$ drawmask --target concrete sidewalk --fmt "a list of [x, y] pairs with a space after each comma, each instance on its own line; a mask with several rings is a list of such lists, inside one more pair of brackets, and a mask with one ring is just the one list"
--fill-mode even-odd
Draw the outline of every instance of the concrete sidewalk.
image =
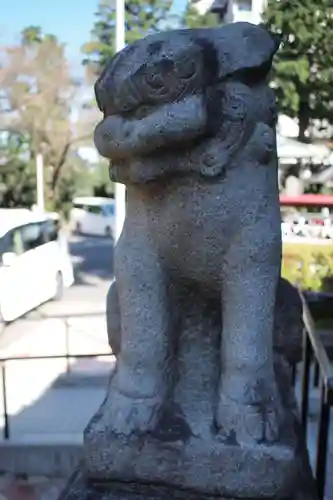
[[[72, 365], [69, 375], [64, 371], [63, 360], [27, 361], [12, 362], [7, 369], [7, 406], [9, 422], [10, 439], [16, 442], [36, 443], [47, 442], [81, 443], [83, 430], [91, 417], [101, 404], [105, 396], [108, 378], [114, 362], [112, 357], [89, 359], [80, 359], [77, 363]], [[47, 366], [47, 371], [41, 367], [41, 363]], [[26, 365], [22, 371], [22, 362]], [[3, 418], [0, 426], [4, 425]], [[57, 373], [61, 368], [61, 374]]]
[[[59, 377], [35, 399], [31, 401], [26, 405], [19, 404], [19, 412], [11, 411], [18, 399], [9, 398], [9, 439], [5, 440], [3, 434], [0, 443], [0, 470], [13, 474], [64, 478], [68, 476], [82, 457], [83, 432], [87, 424], [102, 403], [105, 396], [109, 375], [114, 362], [113, 358], [102, 358], [102, 360], [86, 360], [73, 366], [69, 375], [63, 374]], [[0, 479], [0, 493], [1, 491], [1, 477]]]
[[[28, 331], [26, 335], [10, 345], [0, 349], [0, 358], [18, 357], [27, 359], [5, 362], [7, 412], [10, 417], [10, 424], [13, 434], [21, 437], [25, 434], [38, 434], [38, 428], [42, 425], [42, 435], [49, 425], [51, 435], [56, 431], [53, 421], [57, 421], [60, 414], [64, 423], [60, 425], [57, 432], [62, 433], [64, 428], [71, 428], [65, 424], [66, 420], [75, 420], [80, 417], [86, 423], [85, 412], [90, 415], [93, 408], [98, 406], [103, 397], [106, 377], [111, 368], [113, 360], [111, 356], [90, 359], [86, 358], [71, 359], [69, 363], [64, 359], [44, 359], [32, 360], [28, 357], [66, 354], [66, 350], [73, 354], [83, 355], [96, 354], [111, 354], [108, 343], [104, 316], [96, 316], [61, 319], [55, 318], [34, 321], [34, 328]], [[67, 388], [72, 387], [76, 376], [83, 380], [84, 373], [86, 381], [101, 379], [93, 390], [89, 391], [89, 387], [69, 396], [68, 391], [61, 391], [64, 380], [71, 383]], [[0, 383], [0, 425], [3, 425], [3, 389]], [[71, 399], [76, 402], [74, 407], [77, 414], [71, 415], [66, 406]], [[78, 427], [72, 424], [74, 431], [79, 434], [83, 425]], [[71, 377], [65, 376], [69, 367], [71, 371]], [[57, 386], [57, 390], [53, 390], [53, 385]], [[30, 422], [35, 422], [32, 428]]]

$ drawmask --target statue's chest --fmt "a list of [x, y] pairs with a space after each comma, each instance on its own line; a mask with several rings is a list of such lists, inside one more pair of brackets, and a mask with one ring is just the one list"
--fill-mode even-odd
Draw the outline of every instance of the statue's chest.
[[227, 224], [230, 214], [226, 206], [228, 203], [226, 195], [222, 193], [196, 189], [191, 190], [179, 188], [170, 194], [154, 202], [149, 208], [148, 219], [154, 229], [159, 233], [163, 230], [165, 235], [179, 242], [185, 240], [191, 240], [199, 235], [209, 237], [217, 236], [216, 231], [220, 232], [221, 227]]
[[217, 193], [206, 193], [202, 191], [188, 191], [184, 192], [180, 191], [169, 196], [167, 202], [161, 200], [150, 210], [147, 218], [148, 224], [148, 231], [161, 257], [167, 266], [194, 279], [196, 274], [201, 275], [203, 269], [210, 275], [210, 266], [212, 272], [220, 265], [222, 256], [230, 239], [229, 231], [232, 226], [230, 219], [232, 215], [226, 207], [226, 197]]

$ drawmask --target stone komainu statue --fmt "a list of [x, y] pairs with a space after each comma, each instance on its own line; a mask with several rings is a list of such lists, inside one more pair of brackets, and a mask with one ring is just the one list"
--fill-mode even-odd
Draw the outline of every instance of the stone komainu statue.
[[[106, 399], [85, 433], [86, 464], [90, 477], [162, 482], [226, 495], [247, 494], [246, 498], [287, 492], [294, 473], [295, 451], [288, 427], [292, 413], [289, 395], [289, 380], [282, 366], [301, 339], [301, 305], [296, 291], [286, 282], [280, 281], [281, 237], [275, 129], [276, 115], [274, 95], [267, 82], [273, 57], [280, 43], [264, 28], [245, 23], [237, 23], [214, 29], [182, 30], [150, 36], [127, 47], [115, 56], [96, 83], [96, 99], [104, 117], [95, 130], [95, 143], [99, 153], [110, 160], [110, 179], [127, 185], [127, 211], [123, 231], [115, 249], [114, 262], [116, 279], [108, 294], [108, 327], [110, 343], [118, 358]], [[282, 291], [286, 292], [293, 305], [286, 317], [295, 314], [296, 320], [287, 332]], [[242, 480], [235, 484], [232, 468], [242, 469]], [[204, 462], [205, 477], [199, 472]]]

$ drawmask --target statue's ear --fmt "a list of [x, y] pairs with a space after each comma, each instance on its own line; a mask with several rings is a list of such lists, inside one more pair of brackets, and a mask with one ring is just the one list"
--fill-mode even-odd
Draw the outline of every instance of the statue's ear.
[[283, 39], [283, 35], [281, 34], [274, 33], [270, 32], [272, 38], [275, 42], [276, 48], [275, 53], [279, 48]]
[[272, 31], [268, 29], [266, 23], [260, 23], [258, 26], [268, 32], [275, 45], [275, 49], [273, 55], [277, 52], [280, 46], [283, 39], [283, 35]]
[[245, 22], [237, 22], [228, 24], [211, 31], [211, 39], [215, 46], [217, 52], [219, 63], [219, 74], [218, 76], [220, 81], [235, 76], [244, 72], [252, 72], [259, 69], [263, 76], [265, 72], [268, 73], [272, 63], [273, 57], [279, 47], [281, 40], [280, 36], [268, 31], [265, 25], [255, 25]]

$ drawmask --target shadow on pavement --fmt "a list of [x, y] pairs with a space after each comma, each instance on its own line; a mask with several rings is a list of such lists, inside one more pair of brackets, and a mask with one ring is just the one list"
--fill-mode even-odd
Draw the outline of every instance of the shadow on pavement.
[[[99, 407], [105, 396], [109, 375], [114, 364], [114, 359], [112, 355], [101, 358], [80, 358], [72, 363], [68, 372], [66, 370], [66, 360], [21, 360], [7, 363], [7, 374], [6, 378], [7, 392], [9, 439], [16, 443], [35, 444], [65, 443], [69, 444], [82, 442], [83, 431], [87, 424]], [[27, 397], [24, 387], [18, 381], [11, 364], [15, 364], [15, 367], [21, 366], [21, 378], [30, 379], [33, 384], [37, 377], [45, 377], [49, 379], [43, 390], [39, 391], [37, 386], [29, 395], [30, 403], [26, 403]], [[13, 409], [21, 395], [22, 407], [16, 413]], [[3, 442], [4, 426], [0, 426], [1, 438]], [[50, 371], [58, 374], [50, 376]], [[48, 366], [49, 375], [45, 374]], [[4, 470], [2, 462], [0, 469]], [[30, 473], [29, 470], [20, 472]], [[13, 398], [14, 389], [16, 393]]]
[[[9, 412], [9, 440], [3, 441], [4, 428], [0, 425], [0, 497], [9, 500], [57, 500], [67, 481], [80, 460], [82, 451], [83, 431], [103, 401], [113, 362], [111, 356], [103, 358], [82, 358], [74, 363], [69, 374], [63, 368], [62, 373], [54, 378], [37, 397], [16, 412], [12, 413], [10, 407], [12, 393], [8, 392]], [[23, 377], [31, 376], [31, 363], [35, 364], [35, 370], [40, 379], [45, 373], [42, 367], [38, 368], [37, 361], [21, 361]], [[14, 391], [12, 381], [7, 377], [8, 391]], [[24, 390], [22, 386], [21, 395], [24, 399]], [[10, 377], [15, 378], [14, 371]]]

